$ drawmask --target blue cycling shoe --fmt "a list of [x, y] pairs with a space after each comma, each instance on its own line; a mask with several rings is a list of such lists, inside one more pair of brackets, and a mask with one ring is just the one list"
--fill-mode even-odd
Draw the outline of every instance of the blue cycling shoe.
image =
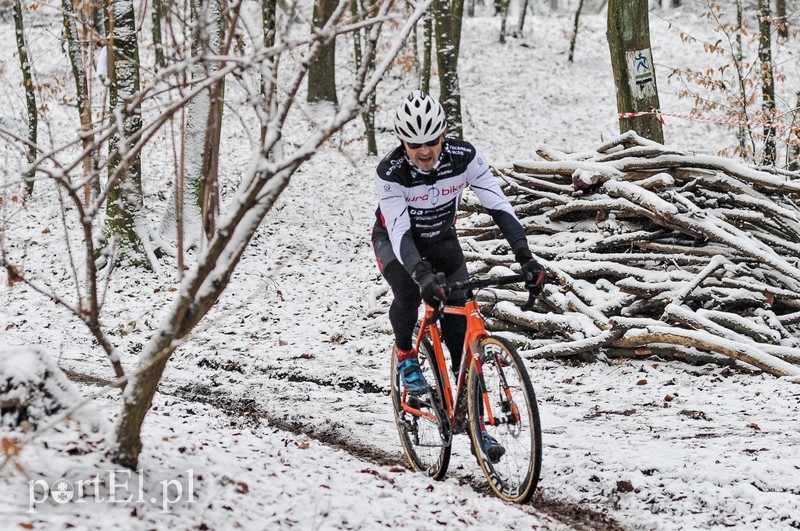
[[497, 464], [505, 453], [505, 448], [493, 437], [484, 429], [481, 433], [483, 445], [485, 452], [491, 463]]
[[419, 362], [417, 357], [411, 357], [398, 362], [397, 365], [397, 370], [401, 378], [404, 387], [407, 392], [412, 395], [417, 395], [422, 394], [428, 391], [428, 384], [420, 368]]

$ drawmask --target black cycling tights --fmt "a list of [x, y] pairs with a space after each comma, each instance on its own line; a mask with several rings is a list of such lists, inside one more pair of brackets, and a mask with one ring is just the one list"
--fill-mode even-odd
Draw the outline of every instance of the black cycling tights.
[[[395, 340], [398, 348], [406, 350], [412, 348], [412, 338], [421, 299], [419, 287], [399, 261], [394, 260], [386, 265], [382, 273], [392, 290], [394, 298], [389, 311], [390, 322], [395, 333]], [[427, 249], [420, 249], [421, 253], [432, 266], [435, 272], [444, 272], [448, 280], [466, 280], [468, 276], [463, 254], [456, 238], [448, 238]], [[457, 315], [444, 315], [441, 320], [442, 338], [450, 353], [454, 373], [458, 372], [466, 329], [466, 317]], [[450, 295], [447, 302], [449, 305], [464, 306], [466, 299], [464, 292], [457, 292]]]

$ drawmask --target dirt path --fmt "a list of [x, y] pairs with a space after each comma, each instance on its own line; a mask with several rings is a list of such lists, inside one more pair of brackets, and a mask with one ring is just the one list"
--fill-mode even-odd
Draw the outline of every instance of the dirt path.
[[[326, 445], [346, 452], [359, 459], [383, 467], [407, 467], [407, 462], [401, 452], [389, 453], [378, 448], [355, 441], [335, 428], [321, 429], [317, 426], [280, 418], [263, 407], [259, 407], [255, 400], [232, 398], [199, 386], [182, 386], [170, 394], [187, 401], [204, 403], [235, 417], [247, 417], [256, 423], [264, 421], [274, 427], [294, 434], [303, 435]], [[553, 499], [547, 498], [537, 494], [530, 503], [518, 508], [534, 516], [544, 516], [577, 531], [622, 531], [626, 529], [608, 515]], [[451, 470], [447, 474], [463, 484], [469, 485], [477, 494], [492, 495], [482, 476], [472, 476]], [[69, 370], [64, 370], [68, 377], [75, 382], [103, 387], [110, 385], [112, 381]]]

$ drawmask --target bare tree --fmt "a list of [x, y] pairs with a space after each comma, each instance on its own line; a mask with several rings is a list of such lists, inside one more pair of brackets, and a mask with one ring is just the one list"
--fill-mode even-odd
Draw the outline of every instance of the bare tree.
[[574, 57], [574, 53], [579, 27], [579, 23], [580, 17], [584, 4], [584, 0], [579, 0], [579, 4], [576, 10], [574, 20], [573, 31], [571, 39], [568, 60], [569, 62], [573, 62]]
[[109, 152], [108, 163], [108, 198], [106, 204], [105, 236], [108, 246], [103, 257], [115, 263], [153, 266], [148, 256], [143, 237], [144, 221], [142, 207], [141, 161], [138, 153], [129, 158], [122, 157], [132, 148], [133, 139], [142, 127], [141, 108], [126, 105], [128, 96], [139, 93], [140, 84], [139, 71], [139, 57], [134, 4], [125, 0], [106, 0], [106, 9], [110, 25], [108, 50], [109, 56], [109, 77], [111, 81], [109, 96], [109, 109], [116, 131], [108, 143]]
[[[219, 156], [219, 136], [222, 122], [224, 77], [192, 99], [186, 107], [181, 150], [181, 170], [176, 177], [182, 181], [173, 187], [173, 196], [161, 222], [160, 234], [170, 242], [177, 242], [180, 249], [198, 247], [213, 231], [214, 219], [218, 210], [217, 175]], [[191, 18], [193, 22], [191, 83], [194, 87], [202, 80], [208, 79], [219, 66], [216, 62], [204, 60], [204, 56], [224, 54], [224, 18], [223, 7], [219, 0], [196, 0], [191, 3]], [[177, 222], [180, 216], [180, 229]]]
[[435, 36], [440, 87], [440, 100], [448, 118], [448, 134], [460, 138], [463, 132], [459, 79], [457, 69], [460, 47], [460, 41], [464, 4], [463, 0], [433, 0], [433, 8], [435, 24]]
[[163, 68], [166, 64], [164, 52], [164, 46], [162, 36], [162, 30], [161, 23], [164, 13], [161, 0], [152, 0], [151, 12], [152, 30], [152, 37], [154, 49], [155, 61], [155, 69]]
[[[84, 50], [73, 0], [63, 0], [62, 4], [67, 51], [70, 61], [76, 89], [76, 100], [82, 131], [82, 147], [86, 155], [83, 162], [83, 169], [87, 176], [91, 174], [92, 170], [97, 167], [97, 154], [89, 149], [92, 143], [92, 121], [89, 88], [89, 78], [84, 60]], [[99, 182], [95, 178], [93, 182], [85, 184], [85, 193], [88, 199], [93, 190], [99, 190]]]
[[[361, 115], [364, 124], [367, 143], [367, 153], [373, 156], [377, 156], [377, 140], [375, 134], [376, 95], [374, 93], [369, 96], [367, 104]], [[360, 70], [364, 60], [363, 55], [362, 31], [355, 31], [353, 35], [355, 65], [356, 70]], [[366, 0], [359, 5], [358, 0], [351, 0], [350, 8], [353, 20], [357, 20], [361, 18], [359, 14], [359, 8], [364, 14], [368, 14], [371, 7], [375, 4], [374, 0]], [[371, 63], [368, 68], [372, 69], [373, 65]]]
[[501, 18], [501, 25], [499, 37], [499, 42], [504, 43], [506, 42], [507, 24], [507, 17], [508, 19], [510, 0], [498, 0], [495, 5], [498, 12]]
[[777, 31], [780, 38], [784, 39], [788, 39], [789, 35], [789, 27], [786, 8], [786, 0], [776, 0], [775, 4], [776, 22], [778, 27]]
[[[337, 104], [335, 58], [335, 37], [325, 44], [312, 63], [308, 73], [307, 92], [307, 101], [312, 102], [319, 102], [324, 101]], [[313, 16], [313, 26], [316, 32], [325, 25], [337, 8], [338, 0], [315, 0]]]
[[[15, 33], [26, 98], [26, 102], [28, 121], [27, 126], [28, 134], [27, 138], [28, 142], [27, 157], [30, 164], [36, 159], [36, 150], [38, 121], [35, 91], [24, 33], [24, 25], [20, 0], [14, 0], [13, 13], [15, 25]], [[34, 182], [33, 177], [31, 172], [27, 172], [25, 176], [27, 193], [30, 194], [33, 192]]]
[[[78, 128], [59, 132], [66, 142], [47, 149], [37, 146], [37, 158], [32, 165], [42, 189], [54, 194], [61, 203], [67, 250], [63, 258], [72, 280], [53, 283], [35, 273], [27, 262], [24, 247], [8, 241], [8, 230], [15, 218], [10, 206], [0, 202], [0, 266], [8, 272], [9, 283], [21, 283], [68, 309], [85, 323], [112, 363], [118, 385], [125, 385], [126, 401], [120, 416], [112, 456], [119, 463], [135, 467], [141, 447], [139, 431], [168, 360], [219, 298], [260, 223], [289, 182], [291, 177], [328, 139], [364, 110], [380, 79], [390, 67], [416, 23], [430, 6], [430, 1], [417, 5], [412, 13], [404, 9], [394, 9], [395, 0], [380, 0], [369, 15], [345, 22], [349, 1], [343, 0], [325, 24], [309, 35], [299, 35], [285, 27], [277, 28], [270, 46], [264, 46], [265, 35], [259, 25], [236, 17], [238, 2], [230, 4], [232, 30], [242, 42], [223, 48], [223, 54], [205, 54], [167, 65], [140, 87], [116, 99], [113, 119], [95, 124], [91, 150], [99, 151], [116, 136], [120, 138], [108, 153], [118, 168], [130, 168], [160, 133], [170, 133], [191, 101], [204, 95], [225, 79], [247, 105], [240, 106], [234, 122], [246, 120], [263, 133], [252, 138], [250, 162], [242, 174], [236, 176], [237, 190], [228, 195], [207, 244], [194, 255], [194, 266], [186, 272], [177, 291], [168, 298], [173, 301], [143, 349], [126, 354], [138, 356], [137, 368], [124, 374], [120, 361], [122, 353], [114, 346], [102, 313], [106, 297], [115, 297], [108, 287], [117, 270], [112, 264], [101, 272], [95, 257], [103, 210], [110, 195], [111, 184], [95, 197], [87, 198], [80, 192], [88, 178], [81, 168], [85, 156]], [[316, 57], [333, 38], [357, 30], [366, 31], [361, 66], [341, 88], [342, 101], [336, 111], [285, 154], [280, 148], [289, 122], [305, 115], [299, 92]], [[22, 158], [28, 145], [25, 138], [0, 126], [0, 138]], [[279, 79], [271, 69], [284, 56], [303, 57], [303, 61], [288, 61], [285, 75]], [[205, 77], [190, 78], [194, 61], [209, 62]], [[125, 119], [147, 112], [147, 120], [140, 120], [138, 129], [125, 130]], [[388, 22], [395, 24], [389, 38], [382, 33]], [[179, 13], [173, 20], [188, 20], [188, 13]], [[177, 48], [168, 60], [186, 52]], [[108, 173], [118, 181], [121, 171]], [[122, 28], [117, 18], [112, 32]], [[185, 42], [192, 42], [187, 28]], [[70, 231], [77, 224], [80, 234]], [[95, 173], [109, 170], [103, 165]]]
[[[334, 133], [359, 114], [379, 80], [401, 48], [404, 41], [429, 4], [420, 4], [406, 21], [392, 45], [372, 72], [369, 65], [375, 57], [378, 38], [393, 2], [389, 0], [380, 3], [374, 17], [352, 26], [341, 25], [350, 1], [343, 0], [321, 28], [314, 32], [304, 62], [285, 86], [285, 95], [274, 109], [260, 108], [259, 113], [267, 124], [267, 136], [253, 155], [253, 161], [239, 188], [230, 210], [219, 221], [207, 247], [199, 254], [196, 265], [182, 282], [177, 298], [163, 319], [158, 332], [146, 344], [140, 357], [139, 368], [128, 385], [125, 403], [116, 431], [117, 442], [113, 452], [115, 462], [132, 468], [136, 467], [141, 449], [140, 430], [170, 356], [218, 299], [260, 223], [297, 169]], [[346, 97], [335, 114], [312, 134], [290, 155], [270, 161], [267, 156], [282, 136], [282, 126], [295, 102], [298, 89], [306, 78], [309, 68], [323, 48], [339, 33], [351, 31], [359, 27], [370, 27], [369, 37], [363, 51], [363, 62]], [[217, 77], [269, 58], [279, 50], [263, 48], [247, 61], [233, 61], [220, 67], [208, 80], [209, 85]], [[254, 95], [260, 92], [252, 89]]]
[[519, 15], [518, 28], [517, 28], [519, 35], [522, 35], [524, 27], [525, 19], [529, 6], [529, 0], [520, 0], [520, 11]]
[[[762, 111], [765, 122], [771, 123], [775, 116], [775, 90], [771, 43], [771, 23], [770, 4], [769, 0], [759, 0], [758, 4], [759, 14], [759, 48], [758, 52], [761, 71], [762, 97]], [[764, 151], [761, 163], [765, 165], [774, 165], [776, 158], [776, 127], [764, 125]]]
[[430, 85], [432, 61], [433, 39], [433, 19], [430, 13], [427, 13], [423, 20], [423, 35], [422, 62], [420, 74], [420, 87], [425, 93], [430, 93]]

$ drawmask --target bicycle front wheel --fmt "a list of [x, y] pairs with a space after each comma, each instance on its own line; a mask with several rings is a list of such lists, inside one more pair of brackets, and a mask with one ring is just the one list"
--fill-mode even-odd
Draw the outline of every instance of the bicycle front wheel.
[[448, 469], [451, 453], [451, 433], [449, 420], [443, 406], [444, 402], [442, 398], [443, 386], [442, 377], [436, 363], [434, 352], [428, 340], [423, 338], [418, 352], [420, 367], [430, 387], [430, 391], [425, 395], [411, 396], [404, 392], [397, 369], [397, 347], [393, 348], [391, 366], [391, 392], [394, 414], [399, 436], [405, 453], [414, 471], [422, 472], [436, 480], [442, 479]]
[[[541, 429], [536, 398], [527, 372], [516, 350], [510, 345], [497, 337], [489, 337], [480, 341], [478, 348], [482, 369], [479, 373], [477, 364], [472, 364], [468, 376], [468, 409], [470, 433], [477, 458], [483, 472], [494, 492], [502, 499], [509, 502], [520, 503], [528, 501], [535, 491], [539, 479], [541, 467]], [[497, 459], [497, 448], [494, 449], [494, 460], [488, 456], [482, 433], [484, 430], [504, 448], [505, 452]]]

